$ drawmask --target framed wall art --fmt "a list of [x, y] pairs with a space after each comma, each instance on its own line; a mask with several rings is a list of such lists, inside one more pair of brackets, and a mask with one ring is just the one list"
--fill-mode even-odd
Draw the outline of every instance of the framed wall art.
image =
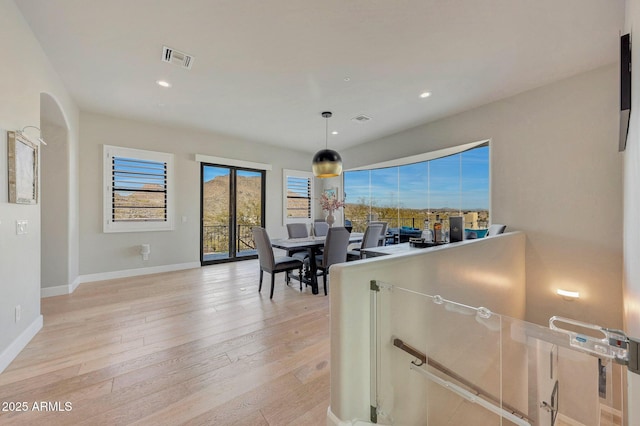
[[37, 204], [38, 200], [38, 173], [39, 169], [38, 160], [39, 156], [38, 151], [38, 146], [16, 132], [9, 131], [7, 140], [8, 152], [8, 166], [9, 202], [21, 204]]
[[338, 199], [338, 189], [335, 187], [331, 187], [329, 188], [325, 188], [323, 191], [323, 192], [328, 199]]

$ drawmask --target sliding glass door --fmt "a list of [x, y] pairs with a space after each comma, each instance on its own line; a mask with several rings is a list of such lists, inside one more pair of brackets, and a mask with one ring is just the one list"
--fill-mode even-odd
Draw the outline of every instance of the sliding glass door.
[[258, 257], [251, 231], [252, 226], [264, 226], [265, 171], [201, 163], [201, 261], [202, 265]]

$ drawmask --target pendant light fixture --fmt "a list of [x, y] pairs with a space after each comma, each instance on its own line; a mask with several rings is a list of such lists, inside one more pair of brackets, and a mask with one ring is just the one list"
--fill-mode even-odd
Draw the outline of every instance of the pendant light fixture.
[[340, 155], [336, 151], [328, 149], [328, 119], [332, 116], [332, 112], [323, 112], [322, 115], [326, 120], [326, 128], [325, 149], [319, 151], [314, 155], [312, 163], [312, 168], [314, 176], [320, 178], [328, 178], [338, 176], [342, 173], [342, 160]]

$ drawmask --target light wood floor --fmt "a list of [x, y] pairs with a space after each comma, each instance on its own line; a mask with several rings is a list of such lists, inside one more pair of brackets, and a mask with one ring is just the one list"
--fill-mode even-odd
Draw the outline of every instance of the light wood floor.
[[[283, 274], [277, 274], [274, 300], [269, 300], [269, 275], [265, 274], [263, 293], [258, 294], [258, 265], [256, 259], [177, 272], [83, 284], [71, 295], [42, 299], [44, 327], [0, 377], [0, 402], [27, 402], [28, 412], [0, 412], [0, 424], [56, 425], [60, 424], [99, 425], [137, 424], [160, 425], [287, 425], [325, 425], [329, 400], [329, 335], [328, 298], [323, 295], [311, 295], [310, 287], [300, 294], [297, 282], [286, 288]], [[72, 403], [72, 411], [33, 411], [33, 404], [42, 402]]]

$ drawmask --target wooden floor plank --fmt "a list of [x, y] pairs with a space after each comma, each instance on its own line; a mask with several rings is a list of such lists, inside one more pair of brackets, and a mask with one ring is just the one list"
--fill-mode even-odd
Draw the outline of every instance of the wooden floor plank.
[[36, 411], [0, 413], [0, 425], [43, 425], [192, 424], [240, 425], [325, 424], [329, 399], [329, 334], [328, 297], [312, 294], [307, 287], [300, 293], [295, 283], [286, 287], [282, 275], [277, 276], [274, 297], [270, 301], [268, 291], [258, 292], [258, 265], [256, 259], [181, 271], [83, 284], [71, 295], [42, 299], [43, 329], [0, 376], [0, 400], [25, 401], [30, 407], [35, 403], [46, 402], [71, 403], [72, 411]]
[[325, 395], [329, 390], [329, 376], [324, 375], [297, 389], [291, 389], [277, 401], [268, 405], [261, 409], [262, 414], [270, 425], [282, 425], [289, 424], [295, 421], [324, 401]]
[[[283, 392], [287, 392], [291, 389], [296, 389], [300, 387], [300, 383], [292, 374], [288, 373], [268, 382], [263, 385], [243, 394], [196, 417], [185, 423], [184, 426], [229, 425], [236, 423], [239, 419], [244, 419], [251, 418], [252, 414], [259, 412], [259, 409], [266, 405], [274, 403]], [[262, 421], [266, 422], [266, 419], [260, 414]]]

